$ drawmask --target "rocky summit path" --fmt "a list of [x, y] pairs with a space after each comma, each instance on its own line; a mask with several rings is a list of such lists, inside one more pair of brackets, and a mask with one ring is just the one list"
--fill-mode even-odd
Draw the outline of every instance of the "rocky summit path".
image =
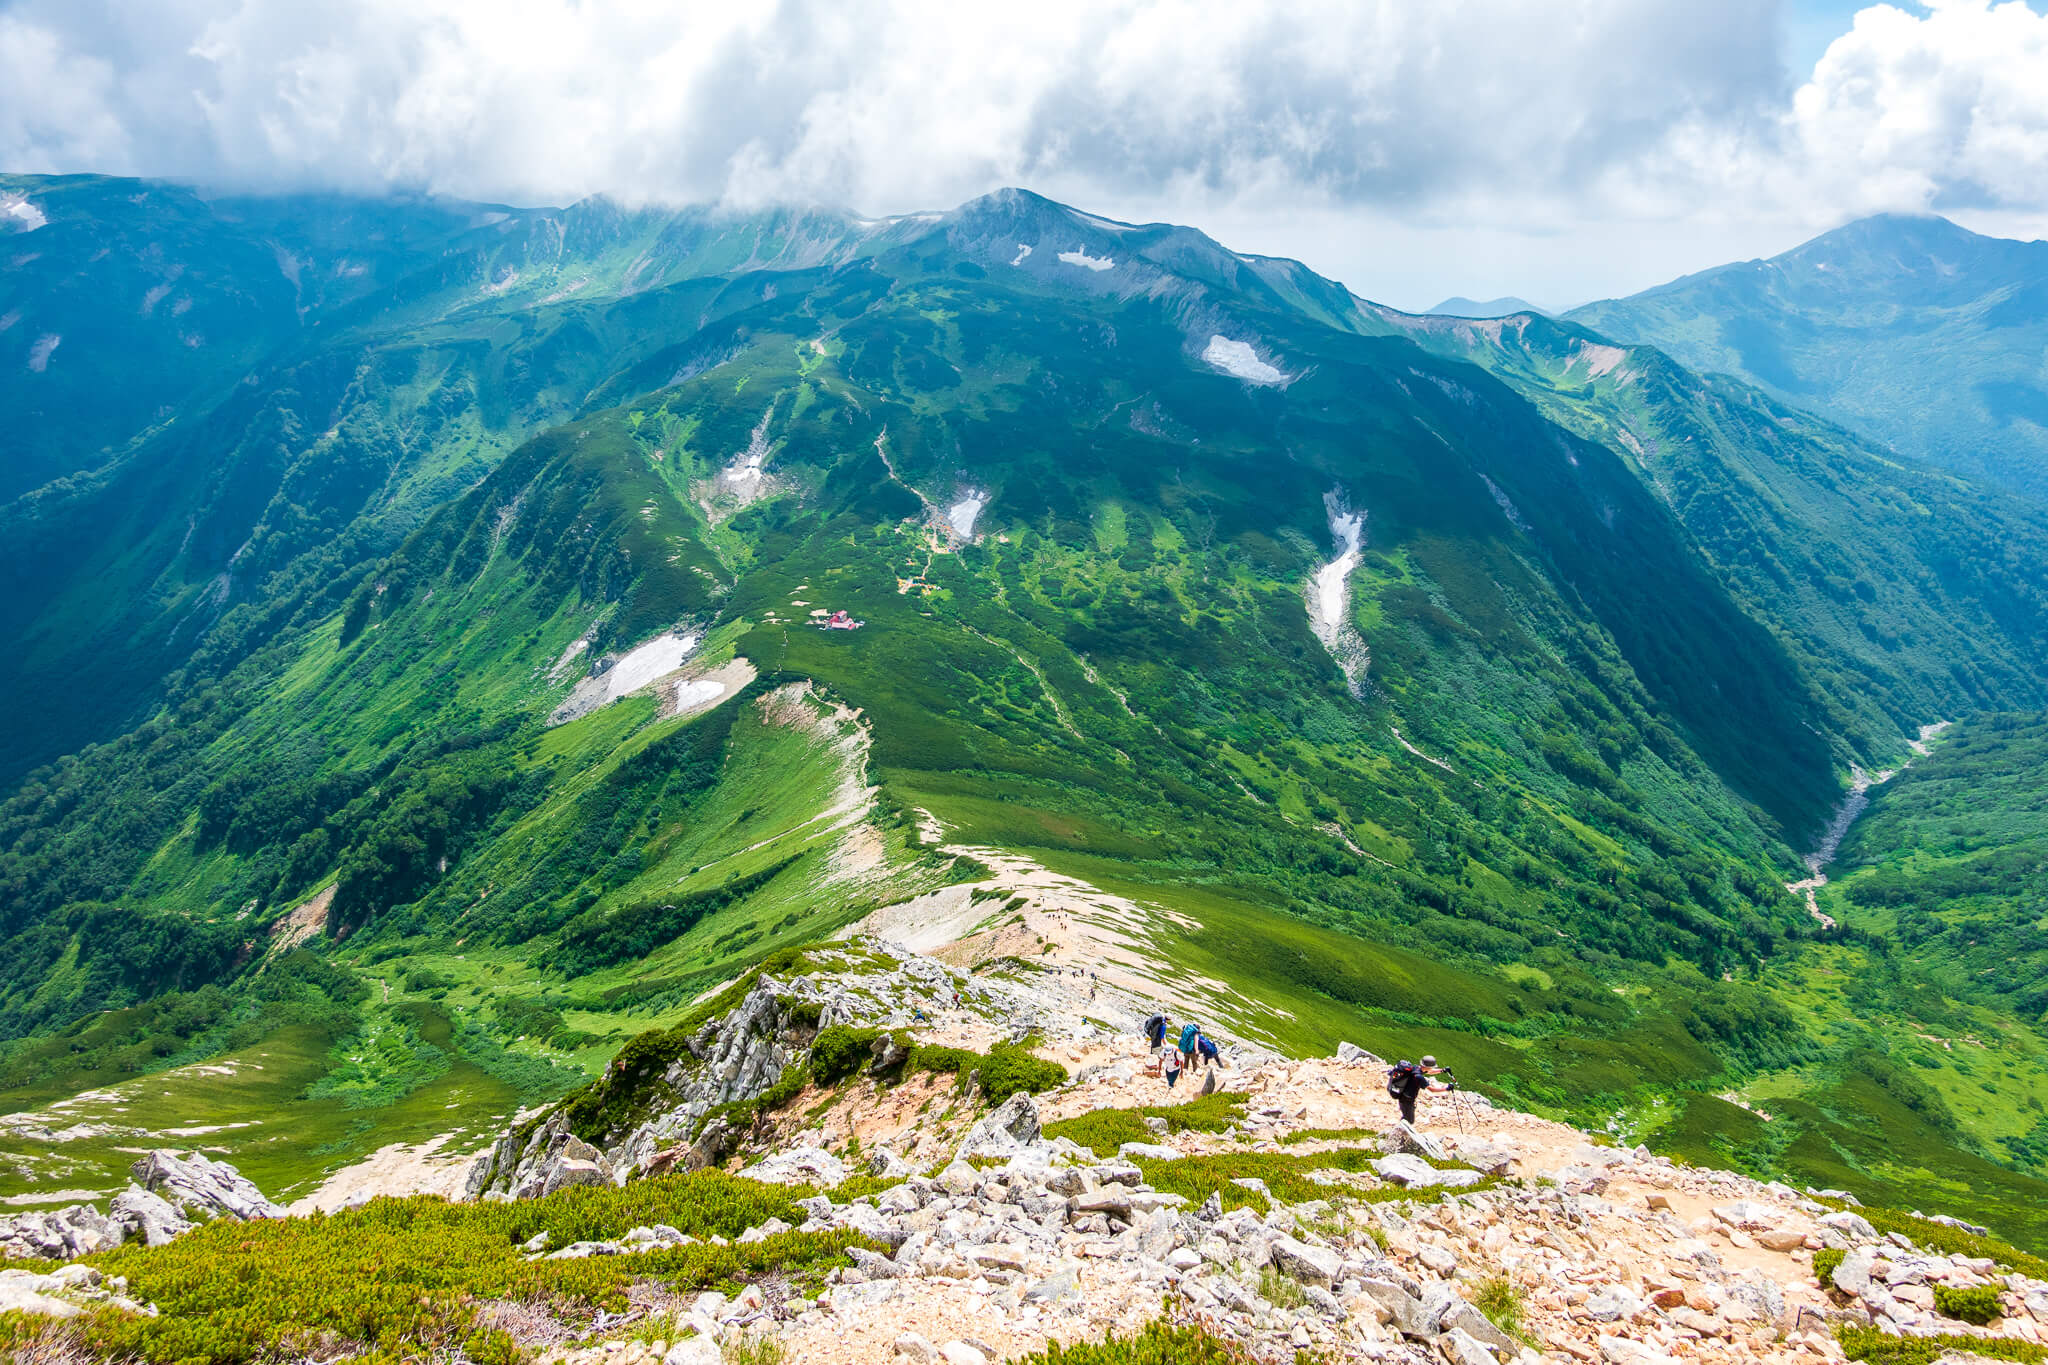
[[[1165, 1086], [1136, 1035], [1139, 997], [1090, 991], [1072, 972], [977, 978], [950, 967], [963, 1001], [913, 1030], [922, 1041], [983, 1048], [1025, 1020], [1075, 1079], [1041, 1096], [1016, 1098], [971, 1127], [930, 1088], [857, 1084], [823, 1115], [734, 1164], [756, 1178], [811, 1179], [854, 1168], [849, 1153], [869, 1153], [870, 1169], [903, 1177], [880, 1195], [811, 1201], [807, 1229], [855, 1228], [889, 1251], [861, 1253], [814, 1298], [703, 1298], [690, 1306], [695, 1338], [629, 1347], [569, 1346], [554, 1353], [566, 1365], [627, 1365], [664, 1356], [668, 1365], [710, 1365], [717, 1342], [772, 1335], [792, 1362], [975, 1364], [1136, 1329], [1158, 1317], [1204, 1322], [1263, 1360], [1400, 1361], [1479, 1365], [1566, 1359], [1611, 1365], [1844, 1358], [1833, 1329], [1844, 1321], [1909, 1334], [1979, 1334], [2048, 1342], [2048, 1286], [1977, 1261], [1928, 1254], [1879, 1233], [1843, 1202], [1594, 1140], [1582, 1131], [1464, 1094], [1426, 1094], [1414, 1129], [1403, 1126], [1384, 1088], [1385, 1062], [1347, 1044], [1340, 1058], [1289, 1060], [1246, 1046], [1226, 1049], [1246, 1063]], [[1154, 1188], [1170, 1162], [1266, 1155], [1296, 1159], [1314, 1194], [1286, 1199], [1252, 1176], [1264, 1210], [1222, 1208]], [[1042, 1129], [1099, 1111], [1182, 1105], [1218, 1089], [1243, 1099], [1236, 1118], [1210, 1132], [1152, 1119], [1152, 1137], [1107, 1159]], [[1975, 1328], [1935, 1313], [1935, 1285], [1996, 1289], [2004, 1315], [1989, 1328]], [[903, 961], [906, 998], [932, 994], [935, 960], [865, 939]], [[1512, 1335], [1478, 1308], [1507, 1289], [1519, 1305]], [[1825, 1288], [1815, 1274], [1814, 1254], [1829, 1248], [1846, 1254]], [[790, 1110], [815, 1116], [805, 1095]]]
[[[1288, 1060], [1224, 1039], [1233, 1066], [1195, 1073], [1168, 1090], [1135, 1033], [1140, 996], [1097, 991], [1082, 973], [1005, 968], [981, 975], [866, 937], [794, 979], [759, 978], [732, 1011], [700, 1034], [704, 1073], [675, 1072], [676, 1103], [698, 1106], [771, 1083], [808, 1044], [790, 1017], [904, 1025], [922, 1042], [981, 1049], [1023, 1033], [1073, 1079], [987, 1110], [946, 1077], [864, 1078], [803, 1092], [716, 1161], [752, 1179], [814, 1185], [800, 1230], [850, 1229], [866, 1239], [847, 1265], [801, 1293], [773, 1277], [738, 1294], [663, 1299], [664, 1339], [650, 1340], [638, 1313], [573, 1324], [537, 1305], [493, 1304], [492, 1319], [543, 1365], [718, 1365], [738, 1361], [975, 1365], [1139, 1329], [1157, 1318], [1205, 1325], [1259, 1361], [1362, 1361], [1481, 1365], [1574, 1360], [1603, 1365], [1844, 1359], [1837, 1326], [2048, 1343], [2048, 1286], [1977, 1259], [1934, 1254], [1876, 1229], [1848, 1202], [1596, 1141], [1577, 1129], [1461, 1094], [1426, 1094], [1414, 1128], [1400, 1123], [1384, 1088], [1385, 1062], [1347, 1043], [1336, 1058]], [[480, 1157], [468, 1189], [488, 1199], [671, 1168], [695, 1132], [677, 1107], [603, 1152], [568, 1137], [503, 1142]], [[229, 1169], [152, 1159], [138, 1165], [138, 1180], [192, 1202], [204, 1194], [227, 1216], [281, 1217]], [[50, 1272], [0, 1271], [0, 1307], [57, 1314], [117, 1291], [77, 1264]], [[33, 1217], [1, 1231], [29, 1254], [67, 1256], [129, 1234], [91, 1210]], [[674, 1229], [647, 1226], [611, 1242], [527, 1246], [530, 1257], [633, 1256], [682, 1239]], [[1998, 1317], [1973, 1328], [1936, 1311], [1942, 1292], [1973, 1287], [1995, 1295]], [[1128, 1133], [1112, 1156], [1078, 1144], [1055, 1125], [1111, 1116]], [[349, 1182], [357, 1200], [380, 1192], [374, 1162]], [[773, 1219], [739, 1238], [754, 1242], [789, 1228]], [[151, 1241], [179, 1235], [179, 1224], [144, 1230]]]

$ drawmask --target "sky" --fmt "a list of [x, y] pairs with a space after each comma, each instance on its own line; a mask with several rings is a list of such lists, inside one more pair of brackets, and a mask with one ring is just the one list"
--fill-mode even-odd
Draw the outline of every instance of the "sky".
[[725, 5], [619, 0], [0, 0], [0, 171], [150, 175], [233, 189], [401, 190], [532, 205], [607, 193], [632, 202], [825, 203], [879, 215], [951, 206], [1000, 185], [1021, 185], [1113, 218], [1191, 223], [1236, 249], [1297, 257], [1369, 298], [1416, 310], [1449, 295], [1517, 295], [1551, 308], [1637, 290], [1698, 268], [1773, 253], [1868, 212], [1939, 212], [1980, 231], [2033, 238], [2048, 228], [2048, 0], [1900, 0], [1897, 5], [1800, 0], [1041, 0], [1026, 6], [953, 0], [763, 0]]

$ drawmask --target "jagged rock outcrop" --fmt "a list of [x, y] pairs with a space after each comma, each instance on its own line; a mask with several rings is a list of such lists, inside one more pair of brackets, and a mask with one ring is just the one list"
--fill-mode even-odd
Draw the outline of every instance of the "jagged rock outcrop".
[[33, 1211], [0, 1220], [0, 1254], [21, 1258], [68, 1260], [120, 1246], [127, 1233], [119, 1222], [100, 1213], [95, 1205], [81, 1204], [54, 1211]]
[[285, 1217], [285, 1211], [265, 1197], [259, 1188], [230, 1164], [209, 1159], [196, 1152], [181, 1156], [167, 1149], [147, 1153], [131, 1167], [135, 1183], [114, 1197], [105, 1215], [93, 1204], [78, 1204], [54, 1211], [32, 1211], [0, 1219], [0, 1254], [23, 1258], [69, 1260], [111, 1249], [134, 1237], [152, 1246], [165, 1244], [198, 1223], [222, 1216], [242, 1220]]
[[558, 1111], [530, 1130], [509, 1132], [471, 1168], [466, 1189], [467, 1198], [536, 1198], [578, 1185], [610, 1185], [618, 1182], [617, 1170], [603, 1152], [569, 1131], [567, 1115]]
[[113, 1199], [109, 1212], [130, 1234], [151, 1246], [163, 1245], [192, 1227], [193, 1223], [174, 1206], [157, 1194], [140, 1186], [131, 1186]]
[[181, 1157], [167, 1149], [149, 1152], [134, 1164], [131, 1173], [136, 1183], [190, 1220], [201, 1221], [225, 1216], [241, 1220], [285, 1218], [285, 1210], [265, 1197], [259, 1188], [230, 1164], [209, 1159], [196, 1151]]
[[981, 1159], [1007, 1159], [1041, 1139], [1042, 1128], [1035, 1100], [1028, 1094], [1020, 1092], [1013, 1095], [974, 1125], [956, 1153], [956, 1159], [966, 1161]]
[[[747, 1117], [734, 1122], [727, 1113], [776, 1086], [790, 1067], [803, 1063], [818, 1031], [835, 1026], [897, 1029], [939, 1013], [958, 997], [989, 1007], [989, 987], [936, 961], [871, 939], [842, 948], [811, 949], [813, 958], [844, 954], [846, 971], [818, 971], [787, 977], [760, 972], [731, 1011], [703, 1023], [678, 1045], [659, 1071], [643, 1078], [618, 1076], [599, 1083], [640, 1087], [625, 1107], [630, 1118], [614, 1132], [571, 1134], [560, 1108], [541, 1125], [508, 1132], [470, 1168], [466, 1197], [511, 1198], [569, 1183], [594, 1183], [598, 1173], [619, 1184], [635, 1176], [721, 1165], [745, 1140]], [[877, 1072], [899, 1067], [908, 1053], [887, 1030], [874, 1041]], [[1014, 1140], [991, 1134], [992, 1155], [1003, 1156], [1014, 1150]]]

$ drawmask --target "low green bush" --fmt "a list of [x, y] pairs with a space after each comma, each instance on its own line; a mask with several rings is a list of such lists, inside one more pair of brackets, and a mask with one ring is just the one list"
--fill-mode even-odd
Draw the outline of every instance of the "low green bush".
[[868, 1064], [872, 1056], [872, 1045], [881, 1034], [882, 1030], [834, 1025], [821, 1030], [813, 1042], [810, 1063], [812, 1075], [820, 1085], [832, 1085]]
[[1099, 1341], [1081, 1341], [1068, 1346], [1052, 1342], [1044, 1350], [1014, 1361], [1011, 1365], [1249, 1365], [1253, 1358], [1242, 1346], [1199, 1325], [1172, 1324], [1162, 1319], [1153, 1321], [1133, 1336], [1108, 1335]]
[[[1959, 1255], [1990, 1259], [2002, 1268], [2039, 1279], [2048, 1279], [2048, 1260], [2020, 1249], [1994, 1236], [1985, 1236], [1907, 1212], [1879, 1207], [1853, 1206], [1879, 1233], [1897, 1232], [1923, 1248], [1946, 1255]], [[1848, 1208], [1852, 1206], [1835, 1201], [1823, 1201], [1839, 1208]]]
[[1512, 1337], [1528, 1341], [1521, 1322], [1526, 1302], [1521, 1291], [1505, 1276], [1496, 1276], [1479, 1283], [1473, 1295], [1471, 1301], [1495, 1326]]
[[966, 1049], [933, 1045], [913, 1045], [904, 1067], [906, 1076], [921, 1071], [965, 1077], [978, 1073], [983, 1091], [990, 1104], [1000, 1103], [1016, 1093], [1039, 1093], [1063, 1083], [1069, 1075], [1061, 1064], [1037, 1057], [1019, 1044], [999, 1044], [985, 1054]]
[[1064, 1083], [1068, 1077], [1066, 1069], [1058, 1063], [1037, 1057], [1022, 1047], [999, 1045], [991, 1050], [979, 1067], [982, 1089], [990, 1104], [999, 1104], [1017, 1093], [1039, 1094]]
[[2048, 1358], [2048, 1349], [2018, 1339], [1947, 1334], [1927, 1337], [1903, 1337], [1890, 1335], [1874, 1327], [1844, 1326], [1837, 1329], [1837, 1339], [1849, 1359], [1877, 1365], [1929, 1365], [1951, 1351], [2027, 1365], [2038, 1365]]
[[641, 1181], [623, 1189], [582, 1187], [530, 1202], [455, 1204], [428, 1197], [376, 1200], [361, 1209], [291, 1220], [210, 1223], [162, 1247], [128, 1246], [88, 1259], [104, 1273], [128, 1276], [132, 1294], [160, 1308], [153, 1319], [101, 1309], [76, 1321], [90, 1356], [171, 1365], [225, 1365], [315, 1352], [421, 1358], [448, 1354], [469, 1342], [502, 1365], [502, 1343], [475, 1323], [475, 1302], [495, 1298], [548, 1298], [572, 1307], [624, 1309], [627, 1289], [638, 1279], [657, 1280], [677, 1292], [734, 1285], [766, 1275], [813, 1272], [841, 1263], [851, 1239], [842, 1234], [786, 1233], [749, 1245], [701, 1243], [622, 1256], [527, 1261], [520, 1244], [543, 1231], [554, 1245], [616, 1237], [638, 1224], [667, 1223], [699, 1238], [736, 1235], [773, 1217], [801, 1221], [795, 1202], [808, 1189], [764, 1185], [711, 1171]]
[[1156, 1117], [1165, 1121], [1168, 1133], [1187, 1131], [1221, 1132], [1241, 1119], [1246, 1101], [1243, 1095], [1220, 1091], [1180, 1105], [1169, 1104], [1123, 1109], [1102, 1109], [1045, 1126], [1047, 1138], [1065, 1137], [1104, 1156], [1114, 1155], [1123, 1142], [1150, 1142], [1157, 1136], [1143, 1120]]
[[1979, 1326], [1986, 1325], [2000, 1316], [2000, 1303], [1997, 1289], [1991, 1286], [1961, 1287], [1937, 1284], [1934, 1288], [1935, 1307], [1942, 1315]]
[[1824, 1289], [1832, 1286], [1832, 1273], [1844, 1260], [1846, 1253], [1840, 1249], [1824, 1248], [1814, 1253], [1813, 1266], [1815, 1277]]

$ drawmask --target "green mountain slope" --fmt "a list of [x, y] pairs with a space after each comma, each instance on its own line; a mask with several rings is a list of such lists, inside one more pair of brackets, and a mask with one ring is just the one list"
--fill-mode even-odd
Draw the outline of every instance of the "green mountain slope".
[[2039, 495], [2048, 485], [2048, 387], [2039, 367], [2048, 321], [2048, 244], [1982, 237], [1939, 218], [1881, 216], [1852, 223], [1774, 258], [1718, 267], [1627, 298], [1593, 303], [1571, 311], [1568, 317], [1618, 340], [1655, 345], [1694, 370], [1735, 374], [1791, 403], [1839, 421], [1905, 454], [1982, 481]]
[[[0, 811], [0, 1086], [20, 1109], [124, 1076], [272, 1047], [302, 1133], [259, 1126], [220, 1139], [292, 1189], [423, 1121], [425, 1098], [452, 1087], [463, 1131], [598, 1072], [630, 1033], [680, 1019], [697, 995], [763, 955], [831, 933], [874, 909], [998, 918], [1025, 868], [1074, 877], [1127, 905], [1151, 951], [1214, 982], [1217, 1016], [1281, 1047], [1434, 1051], [1498, 1092], [1729, 1160], [1916, 1192], [1935, 1177], [1857, 1149], [1855, 1086], [1892, 1093], [1848, 1002], [1811, 989], [1821, 955], [1873, 951], [1829, 938], [1785, 889], [1856, 760], [1889, 754], [1934, 715], [2040, 697], [2039, 606], [1996, 566], [1942, 567], [2003, 525], [2014, 578], [2038, 584], [2029, 517], [1943, 478], [1912, 484], [1852, 439], [1675, 368], [1571, 378], [1582, 330], [1548, 323], [1509, 348], [1497, 323], [1401, 320], [1288, 262], [1237, 256], [1187, 228], [1114, 224], [1014, 190], [919, 219], [495, 211], [396, 233], [386, 282], [321, 314], [253, 382], [8, 508], [18, 650], [0, 693], [69, 727], [12, 751], [21, 782]], [[55, 1141], [12, 1135], [17, 1186], [97, 1179], [133, 1134]], [[330, 206], [253, 205], [231, 224], [347, 258]], [[2001, 1166], [1944, 1205], [2017, 1217], [2029, 1177]], [[1792, 1119], [1760, 1138], [1720, 1111], [1731, 1086], [1782, 1098]], [[1987, 1162], [1967, 1124], [1927, 1129], [1927, 1161]], [[1925, 519], [1893, 566], [1855, 544]], [[1878, 988], [1892, 1004], [1931, 988], [1908, 971]]]

